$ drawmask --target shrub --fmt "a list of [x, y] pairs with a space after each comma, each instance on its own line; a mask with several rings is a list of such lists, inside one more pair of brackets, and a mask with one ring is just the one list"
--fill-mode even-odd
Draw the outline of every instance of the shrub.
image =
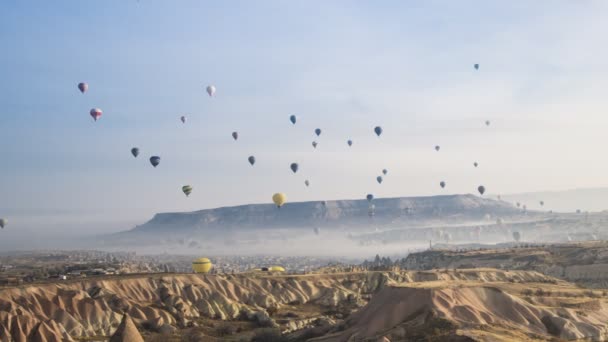
[[534, 292], [530, 289], [526, 289], [522, 291], [522, 295], [527, 296], [531, 296], [533, 293]]
[[235, 334], [237, 330], [234, 326], [227, 323], [224, 323], [219, 325], [216, 329], [216, 334], [220, 337], [222, 337]]
[[280, 331], [277, 329], [273, 329], [267, 328], [265, 329], [261, 329], [255, 332], [255, 333], [251, 341], [254, 342], [286, 342], [287, 338], [286, 337], [281, 335]]

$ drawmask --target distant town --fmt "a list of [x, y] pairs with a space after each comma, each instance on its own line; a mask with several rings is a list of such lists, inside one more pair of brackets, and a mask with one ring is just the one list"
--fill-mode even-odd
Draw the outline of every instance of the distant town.
[[[59, 281], [89, 277], [150, 273], [192, 273], [192, 261], [198, 256], [188, 255], [171, 255], [167, 254], [153, 255], [138, 255], [134, 252], [111, 252], [78, 250], [80, 251], [47, 251], [15, 252], [8, 254], [0, 255], [0, 286], [13, 286], [28, 283]], [[277, 265], [283, 266], [288, 274], [305, 274], [324, 267], [340, 265], [354, 265], [362, 262], [362, 260], [300, 256], [296, 257], [272, 256], [219, 256], [210, 258], [213, 264], [210, 274], [223, 274], [252, 272], [268, 266]]]

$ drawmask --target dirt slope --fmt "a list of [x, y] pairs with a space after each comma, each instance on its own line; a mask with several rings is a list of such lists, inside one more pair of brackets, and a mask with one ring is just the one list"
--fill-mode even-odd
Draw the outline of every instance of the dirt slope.
[[569, 297], [560, 297], [560, 291], [577, 291], [565, 284], [536, 284], [541, 288], [556, 288], [555, 296], [549, 296], [553, 301], [552, 305], [522, 298], [520, 291], [530, 285], [494, 282], [483, 283], [474, 281], [435, 281], [437, 282], [420, 283], [386, 287], [373, 297], [369, 304], [351, 316], [338, 330], [343, 330], [315, 340], [316, 341], [337, 341], [374, 340], [387, 336], [392, 341], [421, 339], [444, 340], [458, 336], [480, 341], [513, 340], [548, 340], [554, 337], [569, 340], [588, 338], [595, 340], [605, 340], [608, 336], [608, 305], [605, 300], [600, 300], [580, 297], [579, 302], [574, 304]]
[[[608, 322], [603, 298], [594, 299], [594, 312], [577, 302], [583, 300], [582, 290], [536, 272], [476, 269], [453, 271], [370, 272], [290, 276], [262, 276], [249, 274], [208, 276], [189, 274], [166, 274], [127, 276], [0, 289], [0, 340], [29, 341], [62, 340], [109, 337], [116, 333], [126, 312], [134, 324], [123, 323], [132, 335], [137, 329], [144, 337], [167, 333], [175, 338], [208, 322], [217, 328], [219, 324], [230, 324], [245, 329], [259, 326], [276, 327], [297, 341], [309, 329], [315, 328], [314, 336], [326, 335], [327, 340], [347, 340], [353, 336], [376, 337], [387, 333], [390, 337], [423, 335], [434, 329], [446, 334], [476, 336], [483, 326], [498, 334], [497, 329], [503, 326], [516, 329], [526, 336], [533, 334], [540, 336], [606, 336], [604, 321]], [[522, 299], [521, 291], [534, 286], [575, 293], [579, 297], [527, 296], [529, 300]], [[227, 340], [220, 336], [216, 340]]]

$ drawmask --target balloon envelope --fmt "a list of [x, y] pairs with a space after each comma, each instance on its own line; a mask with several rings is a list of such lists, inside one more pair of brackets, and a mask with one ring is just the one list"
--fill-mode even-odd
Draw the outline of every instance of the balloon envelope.
[[435, 148], [436, 151], [439, 151], [440, 150], [440, 146], [438, 145], [436, 145]]
[[387, 175], [388, 171], [387, 169], [383, 169], [382, 172], [384, 175]]
[[206, 87], [206, 90], [208, 94], [210, 97], [214, 96], [214, 95], [216, 91], [216, 89], [214, 85], [210, 85]]
[[299, 167], [300, 166], [296, 163], [292, 163], [290, 166], [290, 169], [294, 172], [292, 173], [296, 173], [298, 171]]
[[196, 273], [207, 273], [211, 270], [212, 266], [212, 265], [211, 261], [207, 258], [201, 258], [194, 260], [192, 263], [192, 268], [195, 274]]
[[98, 108], [94, 108], [90, 110], [90, 114], [94, 119], [95, 121], [99, 120], [97, 119], [102, 116], [102, 110]]
[[188, 185], [184, 185], [182, 188], [182, 190], [186, 196], [189, 196], [191, 193], [193, 189], [192, 186]]
[[445, 188], [446, 183], [443, 181], [441, 181], [440, 184], [441, 188]]
[[82, 92], [80, 93], [85, 93], [88, 89], [88, 84], [83, 82], [82, 82], [78, 84], [78, 89]]
[[519, 242], [521, 238], [521, 234], [520, 233], [516, 231], [517, 232], [513, 232], [513, 237], [516, 242]]
[[131, 149], [131, 152], [134, 157], [137, 157], [139, 154], [139, 149], [136, 147], [135, 147]]
[[319, 128], [315, 129], [315, 134], [318, 136], [320, 136], [321, 132], [321, 130], [322, 129]]
[[253, 156], [249, 156], [248, 159], [249, 163], [253, 166], [255, 164], [256, 160], [257, 159]]
[[232, 132], [232, 136], [235, 141], [238, 139], [238, 132], [234, 131], [236, 132]]
[[383, 180], [382, 176], [378, 176], [376, 179], [379, 184], [381, 184]]
[[296, 124], [297, 118], [295, 115], [291, 115], [290, 118], [290, 122], [291, 120], [292, 124]]
[[376, 126], [374, 129], [375, 134], [379, 137], [382, 134], [383, 130], [380, 126]]
[[367, 194], [366, 198], [367, 200], [367, 201], [371, 202], [374, 198], [373, 194]]
[[347, 142], [348, 146], [352, 146], [353, 142], [352, 140], [348, 140]]
[[474, 64], [474, 67], [477, 71], [479, 68], [479, 64]]
[[490, 121], [488, 120], [485, 121], [486, 126], [489, 126], [490, 125]]
[[275, 193], [272, 197], [273, 203], [279, 208], [285, 204], [287, 199], [286, 195], [282, 193]]
[[304, 180], [306, 181], [304, 182], [307, 187], [311, 184], [310, 183], [308, 180]]
[[484, 194], [486, 189], [485, 188], [483, 185], [480, 185], [478, 188], [478, 192], [482, 195]]
[[4, 228], [7, 224], [8, 223], [7, 219], [1, 218], [0, 219], [0, 228]]
[[153, 156], [150, 158], [150, 162], [155, 168], [158, 164], [159, 166], [160, 161], [160, 157], [158, 156]]
[[181, 116], [180, 119], [182, 122], [183, 123], [187, 122], [186, 121], [186, 117], [185, 116]]
[[478, 163], [476, 162], [473, 163], [474, 167], [478, 167]]

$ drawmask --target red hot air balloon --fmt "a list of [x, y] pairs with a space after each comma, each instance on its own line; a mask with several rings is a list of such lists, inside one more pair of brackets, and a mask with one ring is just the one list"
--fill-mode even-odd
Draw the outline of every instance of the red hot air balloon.
[[102, 115], [102, 110], [98, 108], [94, 108], [90, 110], [90, 114], [96, 122]]

